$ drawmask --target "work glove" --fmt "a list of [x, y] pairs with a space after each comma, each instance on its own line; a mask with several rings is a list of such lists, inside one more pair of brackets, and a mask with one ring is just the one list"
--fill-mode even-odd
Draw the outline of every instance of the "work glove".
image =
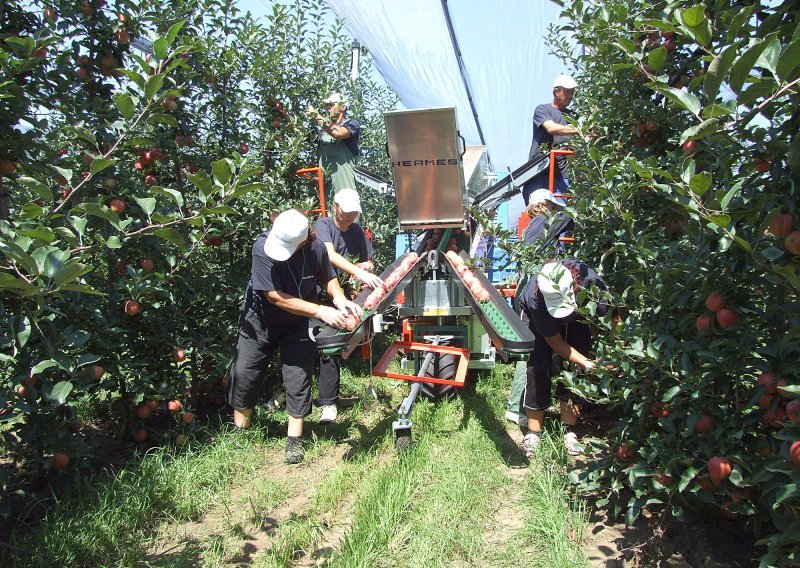
[[369, 287], [374, 289], [379, 288], [383, 283], [380, 277], [367, 271], [363, 269], [355, 271], [355, 277]]
[[329, 326], [341, 329], [345, 327], [346, 314], [338, 309], [320, 305], [314, 317]]
[[355, 303], [347, 299], [343, 296], [340, 296], [333, 299], [334, 305], [343, 313], [345, 318], [347, 316], [348, 312], [353, 314], [361, 321], [363, 314], [362, 308]]

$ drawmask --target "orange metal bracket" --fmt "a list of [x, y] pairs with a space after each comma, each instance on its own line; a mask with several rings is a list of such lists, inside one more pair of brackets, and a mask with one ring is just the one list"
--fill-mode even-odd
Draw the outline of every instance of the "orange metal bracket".
[[[468, 349], [422, 343], [395, 341], [387, 350], [373, 370], [373, 375], [415, 382], [423, 382], [455, 386], [460, 387], [464, 385], [468, 367], [470, 353]], [[388, 368], [397, 353], [401, 349], [405, 351], [416, 351], [425, 353], [429, 352], [454, 355], [459, 357], [457, 368], [453, 379], [444, 379], [436, 377], [422, 377], [398, 373], [388, 372]]]
[[550, 150], [549, 186], [549, 188], [554, 197], [569, 198], [574, 197], [570, 194], [554, 194], [556, 156], [561, 155], [568, 156], [576, 154], [573, 150]]
[[323, 176], [323, 172], [321, 167], [313, 167], [311, 168], [304, 168], [296, 171], [297, 175], [313, 181], [316, 176], [320, 205], [320, 209], [313, 210], [313, 212], [319, 212], [322, 217], [327, 217], [327, 209], [325, 201], [324, 185]]

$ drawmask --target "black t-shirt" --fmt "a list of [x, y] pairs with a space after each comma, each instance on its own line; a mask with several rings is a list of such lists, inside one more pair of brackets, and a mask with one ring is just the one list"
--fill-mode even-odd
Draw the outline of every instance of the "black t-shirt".
[[[580, 318], [580, 314], [576, 311], [565, 317], [556, 319], [549, 314], [543, 297], [539, 290], [536, 276], [534, 273], [518, 297], [519, 304], [531, 330], [535, 336], [550, 337], [558, 334], [562, 325], [576, 321]], [[605, 283], [595, 270], [583, 262], [571, 259], [566, 259], [561, 261], [565, 266], [576, 265], [583, 281], [582, 287], [587, 289], [594, 286], [602, 290], [607, 290]], [[604, 316], [610, 308], [609, 304], [602, 302], [598, 302], [597, 315]]]
[[[318, 240], [324, 243], [331, 243], [335, 251], [349, 260], [356, 259], [355, 264], [367, 261], [374, 256], [374, 248], [361, 227], [355, 223], [351, 224], [347, 231], [343, 232], [337, 227], [333, 218], [329, 217], [322, 217], [315, 223], [315, 230]], [[334, 267], [338, 274], [342, 274], [340, 270]]]
[[301, 322], [306, 317], [292, 314], [271, 304], [264, 295], [265, 292], [278, 291], [312, 302], [318, 302], [318, 286], [325, 290], [328, 282], [336, 276], [323, 243], [317, 240], [310, 246], [298, 249], [288, 260], [280, 262], [268, 257], [264, 251], [264, 244], [269, 232], [265, 231], [255, 241], [252, 251], [252, 269], [242, 308], [246, 317], [254, 316], [266, 324], [287, 324]]
[[[545, 144], [552, 148], [554, 144], [565, 143], [570, 137], [568, 136], [551, 136], [542, 125], [547, 121], [551, 120], [557, 124], [566, 125], [563, 114], [571, 115], [571, 111], [567, 109], [562, 111], [548, 103], [537, 106], [534, 111], [533, 120], [533, 135], [531, 147], [529, 153], [529, 160], [534, 158], [537, 154], [541, 145]], [[567, 157], [562, 155], [556, 157], [556, 162], [558, 166], [558, 171], [564, 179], [568, 177], [567, 170]]]

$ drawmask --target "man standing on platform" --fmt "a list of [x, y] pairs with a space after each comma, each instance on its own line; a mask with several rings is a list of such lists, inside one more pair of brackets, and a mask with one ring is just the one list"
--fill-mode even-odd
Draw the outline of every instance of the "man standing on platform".
[[345, 188], [356, 188], [354, 168], [359, 154], [359, 140], [361, 125], [357, 120], [347, 117], [348, 106], [346, 98], [341, 93], [332, 93], [324, 102], [324, 107], [327, 112], [327, 118], [317, 110], [310, 108], [308, 112], [315, 114], [314, 119], [319, 129], [317, 137], [319, 164], [323, 169], [324, 177], [330, 180], [329, 188], [326, 187], [326, 202], [339, 191]]

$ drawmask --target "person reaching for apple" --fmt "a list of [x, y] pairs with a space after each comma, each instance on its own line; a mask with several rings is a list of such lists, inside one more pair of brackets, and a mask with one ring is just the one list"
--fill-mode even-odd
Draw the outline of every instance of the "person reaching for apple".
[[[531, 457], [540, 441], [545, 409], [550, 408], [553, 370], [553, 353], [587, 372], [593, 370], [597, 364], [588, 357], [592, 342], [592, 327], [578, 312], [579, 291], [593, 289], [600, 293], [596, 313], [600, 316], [606, 315], [611, 307], [603, 296], [607, 288], [601, 277], [587, 263], [569, 259], [546, 263], [526, 284], [519, 298], [523, 321], [527, 323], [535, 338], [533, 348], [528, 360], [524, 401], [528, 431], [520, 446], [526, 456]], [[570, 427], [575, 425], [580, 411], [580, 398], [559, 382], [556, 389], [556, 396], [560, 401], [560, 414], [566, 430], [563, 438], [569, 455], [578, 455], [583, 447]]]
[[[239, 428], [248, 428], [251, 423], [252, 410], [262, 389], [267, 368], [276, 351], [280, 352], [283, 382], [286, 392], [286, 408], [289, 415], [285, 461], [294, 464], [303, 461], [304, 453], [301, 439], [305, 417], [311, 410], [311, 373], [317, 345], [308, 337], [308, 318], [316, 318], [333, 327], [344, 328], [349, 314], [360, 315], [361, 308], [345, 297], [324, 245], [317, 240], [306, 217], [295, 209], [288, 209], [277, 216], [271, 229], [258, 236], [252, 248], [252, 271], [240, 312], [238, 338], [225, 399], [234, 409], [234, 425]], [[335, 308], [318, 304], [319, 290], [325, 290], [332, 299]]]
[[[314, 226], [317, 237], [326, 247], [331, 263], [339, 275], [345, 273], [353, 276], [370, 288], [377, 289], [384, 283], [375, 273], [373, 261], [374, 251], [372, 244], [359, 224], [354, 221], [362, 211], [359, 194], [353, 188], [344, 188], [334, 195], [333, 217], [320, 217]], [[320, 354], [319, 360], [318, 403], [321, 407], [320, 424], [335, 422], [338, 414], [336, 403], [339, 397], [341, 359]], [[362, 314], [356, 314], [347, 327], [357, 326]], [[348, 258], [356, 259], [360, 264], [351, 263]], [[345, 287], [348, 296], [352, 292]]]

